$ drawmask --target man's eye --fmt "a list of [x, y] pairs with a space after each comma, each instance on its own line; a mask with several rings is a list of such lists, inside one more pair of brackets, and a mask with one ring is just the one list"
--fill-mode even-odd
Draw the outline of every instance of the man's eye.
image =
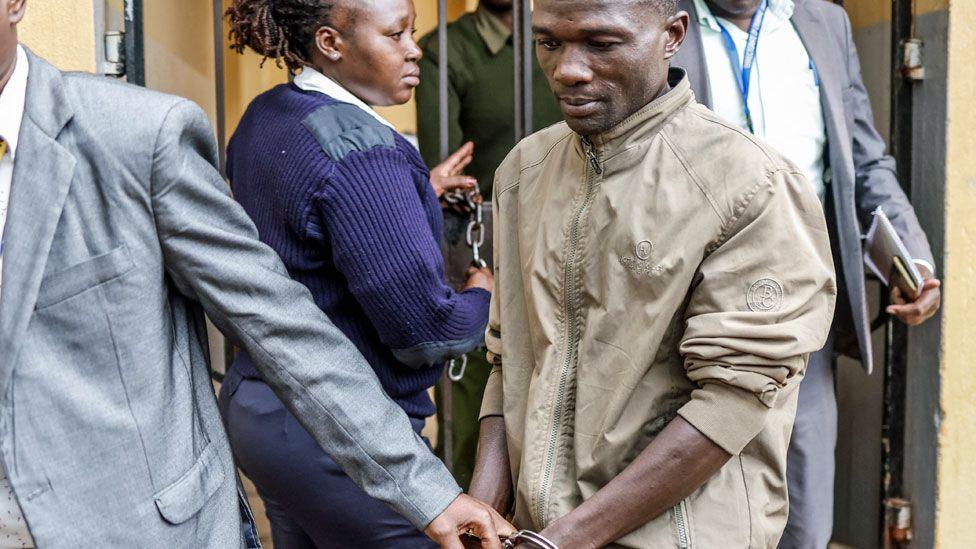
[[390, 37], [398, 40], [404, 35], [405, 31], [400, 31], [389, 35]]
[[595, 41], [591, 41], [590, 46], [595, 49], [602, 50], [608, 49], [614, 46], [614, 43], [610, 42]]
[[549, 51], [553, 51], [559, 47], [559, 43], [555, 41], [551, 40], [543, 39], [537, 39], [537, 45]]

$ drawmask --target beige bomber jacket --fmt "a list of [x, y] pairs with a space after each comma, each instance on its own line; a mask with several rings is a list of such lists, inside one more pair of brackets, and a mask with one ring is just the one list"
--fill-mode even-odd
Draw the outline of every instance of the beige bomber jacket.
[[683, 71], [672, 69], [672, 90], [606, 133], [586, 140], [561, 123], [522, 140], [498, 170], [495, 183], [495, 287], [487, 336], [491, 371], [481, 416], [504, 415], [516, 494], [516, 526], [538, 529], [569, 512], [620, 473], [677, 414], [734, 456], [712, 479], [676, 507], [618, 541], [615, 547], [652, 548], [775, 547], [787, 519], [786, 458], [799, 385], [808, 355], [823, 346], [832, 318], [836, 291], [833, 266], [822, 207], [811, 185], [795, 167], [762, 143], [697, 104]]

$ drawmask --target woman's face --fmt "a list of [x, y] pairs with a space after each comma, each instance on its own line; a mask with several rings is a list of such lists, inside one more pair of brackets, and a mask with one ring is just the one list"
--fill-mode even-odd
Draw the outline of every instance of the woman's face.
[[406, 103], [411, 97], [413, 89], [419, 85], [419, 61], [423, 53], [414, 40], [415, 13], [412, 0], [357, 0], [358, 5], [350, 11], [335, 47], [340, 51], [338, 60], [326, 55], [326, 74], [330, 74], [352, 93], [370, 105], [383, 106]]

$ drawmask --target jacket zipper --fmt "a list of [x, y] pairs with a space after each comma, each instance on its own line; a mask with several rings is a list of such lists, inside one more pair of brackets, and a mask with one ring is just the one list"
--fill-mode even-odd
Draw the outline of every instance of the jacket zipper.
[[685, 501], [681, 501], [677, 505], [673, 507], [673, 513], [676, 526], [678, 541], [678, 549], [690, 549], [691, 547], [689, 531], [687, 522], [686, 505]]
[[546, 449], [542, 478], [537, 489], [537, 498], [536, 517], [539, 524], [544, 526], [546, 522], [556, 450], [558, 442], [560, 421], [563, 414], [564, 398], [571, 366], [576, 361], [578, 332], [576, 313], [574, 273], [578, 263], [578, 246], [580, 238], [582, 216], [591, 201], [593, 193], [593, 179], [590, 169], [600, 176], [603, 172], [591, 141], [585, 137], [580, 138], [588, 161], [585, 194], [579, 208], [575, 211], [570, 233], [570, 245], [569, 254], [564, 269], [564, 313], [566, 321], [566, 330], [565, 339], [567, 343], [564, 360], [559, 377]]

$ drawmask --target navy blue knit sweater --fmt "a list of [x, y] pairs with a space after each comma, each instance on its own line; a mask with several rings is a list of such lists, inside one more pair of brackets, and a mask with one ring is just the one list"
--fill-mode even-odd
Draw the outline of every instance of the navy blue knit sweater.
[[[235, 197], [257, 225], [261, 240], [277, 251], [293, 278], [309, 288], [317, 304], [352, 341], [371, 365], [387, 393], [412, 417], [427, 417], [435, 411], [426, 391], [436, 383], [445, 360], [474, 348], [481, 341], [488, 316], [489, 293], [478, 288], [455, 293], [446, 283], [439, 246], [443, 222], [439, 204], [429, 182], [429, 173], [416, 149], [407, 140], [356, 107], [289, 84], [275, 87], [256, 98], [248, 108], [228, 147], [228, 172]], [[233, 365], [246, 377], [258, 376], [244, 353]]]

